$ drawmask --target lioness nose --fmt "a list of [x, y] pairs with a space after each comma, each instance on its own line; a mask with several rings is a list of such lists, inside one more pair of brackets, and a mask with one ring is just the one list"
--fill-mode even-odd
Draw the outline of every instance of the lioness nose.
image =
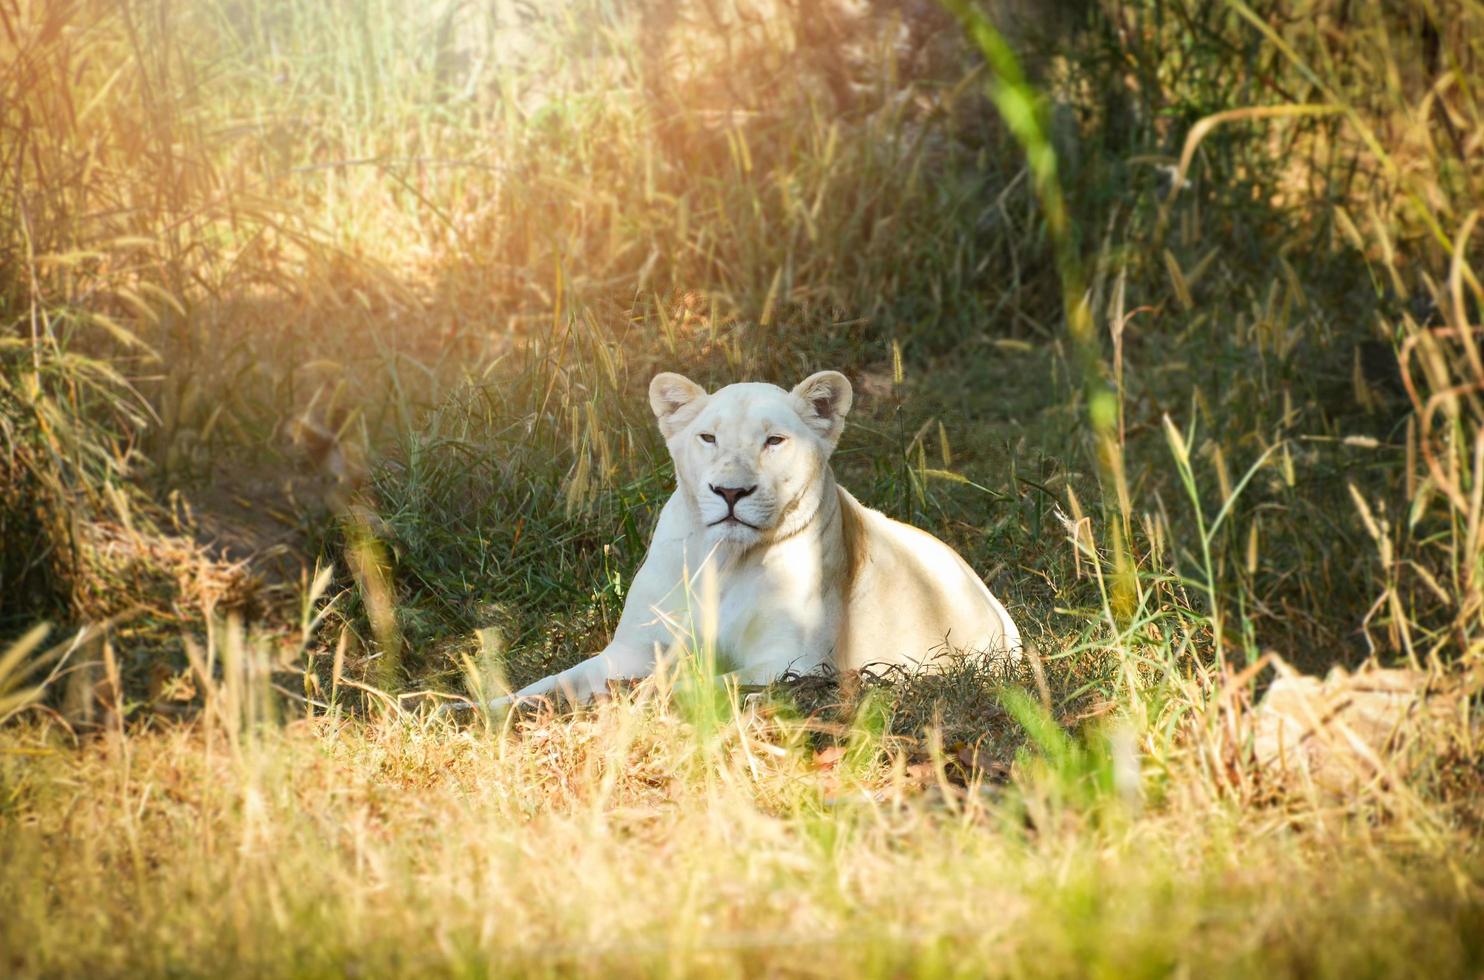
[[756, 485], [747, 488], [737, 487], [719, 487], [708, 484], [709, 489], [714, 493], [724, 498], [728, 505], [729, 511], [736, 506], [737, 501], [752, 494], [757, 489]]

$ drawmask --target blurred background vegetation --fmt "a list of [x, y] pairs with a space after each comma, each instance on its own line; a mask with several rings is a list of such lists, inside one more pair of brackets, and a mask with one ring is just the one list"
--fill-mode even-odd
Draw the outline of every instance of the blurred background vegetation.
[[[1267, 648], [1311, 669], [1368, 658], [1436, 665], [1470, 656], [1478, 644], [1481, 456], [1477, 210], [1484, 178], [1478, 94], [1481, 12], [1471, 3], [1012, 1], [983, 8], [1026, 70], [1017, 84], [937, 4], [811, 1], [482, 2], [1, 2], [0, 117], [0, 627], [14, 636], [40, 619], [75, 625], [119, 615], [126, 678], [183, 668], [180, 634], [232, 609], [268, 624], [291, 621], [316, 564], [333, 565], [339, 602], [325, 629], [356, 674], [397, 688], [454, 683], [458, 652], [498, 634], [512, 680], [527, 680], [601, 647], [670, 480], [641, 392], [655, 369], [683, 369], [710, 384], [755, 377], [783, 383], [826, 365], [847, 371], [863, 397], [836, 467], [861, 498], [958, 546], [1078, 685], [1111, 678], [1110, 639], [1144, 641], [1194, 665], [1250, 661]], [[1041, 141], [1028, 156], [995, 106], [1017, 91]], [[1047, 223], [1045, 160], [1068, 220]]]

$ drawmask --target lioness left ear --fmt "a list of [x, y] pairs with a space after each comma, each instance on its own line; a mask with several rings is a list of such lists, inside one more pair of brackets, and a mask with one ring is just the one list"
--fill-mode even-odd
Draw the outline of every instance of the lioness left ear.
[[812, 375], [800, 383], [790, 393], [798, 402], [797, 408], [802, 418], [833, 448], [843, 431], [844, 419], [853, 404], [853, 392], [849, 380], [842, 374], [836, 371], [823, 371]]
[[672, 372], [662, 372], [652, 379], [649, 391], [650, 402], [663, 436], [668, 440], [691, 420], [707, 396], [701, 387], [683, 376]]

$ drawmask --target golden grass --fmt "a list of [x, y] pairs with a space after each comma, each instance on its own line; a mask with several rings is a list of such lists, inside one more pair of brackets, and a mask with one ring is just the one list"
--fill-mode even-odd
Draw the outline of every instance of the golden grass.
[[197, 725], [99, 739], [78, 751], [46, 723], [7, 729], [0, 752], [4, 794], [3, 957], [10, 973], [399, 974], [1042, 975], [1236, 975], [1467, 974], [1479, 968], [1484, 921], [1476, 841], [1462, 835], [1431, 847], [1400, 825], [1359, 820], [1351, 808], [1252, 810], [1184, 794], [1185, 773], [1157, 811], [1138, 815], [1114, 803], [1096, 813], [1058, 804], [1028, 768], [1016, 786], [926, 791], [879, 763], [825, 789], [812, 755], [766, 724], [750, 720], [707, 745], [670, 709], [621, 701], [574, 718], [531, 720], [515, 735], [397, 716], [371, 722], [317, 717], [248, 737]]

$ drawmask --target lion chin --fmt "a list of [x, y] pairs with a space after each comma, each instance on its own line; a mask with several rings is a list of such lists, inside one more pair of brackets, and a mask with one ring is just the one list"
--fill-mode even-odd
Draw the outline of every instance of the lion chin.
[[730, 518], [708, 526], [708, 539], [719, 545], [750, 546], [759, 542], [764, 537], [761, 529]]
[[607, 681], [648, 676], [665, 657], [700, 639], [728, 652], [731, 675], [744, 684], [764, 684], [789, 672], [801, 674], [828, 668], [843, 672], [873, 665], [926, 666], [947, 647], [1008, 659], [1021, 657], [1021, 636], [1010, 615], [963, 559], [937, 538], [864, 506], [836, 483], [829, 462], [852, 404], [851, 383], [839, 372], [823, 370], [788, 390], [764, 383], [734, 383], [711, 393], [676, 373], [661, 373], [650, 382], [650, 403], [675, 465], [676, 489], [661, 511], [646, 558], [633, 578], [613, 640], [597, 656], [528, 686], [502, 701], [558, 694], [576, 702], [607, 691]]

